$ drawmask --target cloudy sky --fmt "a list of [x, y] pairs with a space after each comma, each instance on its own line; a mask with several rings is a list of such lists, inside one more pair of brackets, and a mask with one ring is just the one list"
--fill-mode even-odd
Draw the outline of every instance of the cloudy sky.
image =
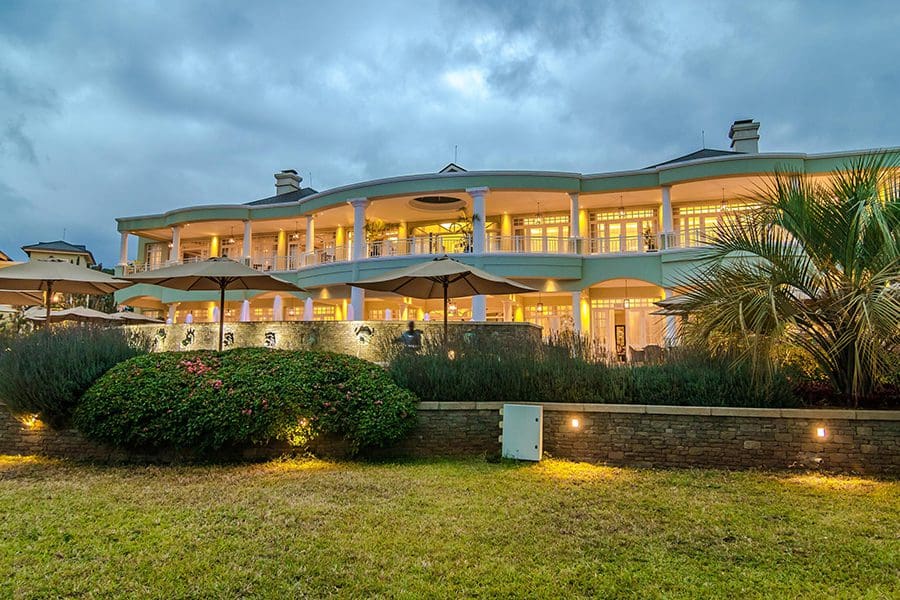
[[762, 121], [760, 150], [814, 152], [900, 145], [897, 99], [900, 95], [900, 7], [888, 2], [706, 2], [406, 1], [309, 2], [85, 1], [0, 0], [0, 249], [21, 260], [21, 244], [60, 239], [87, 244], [102, 262], [114, 265], [119, 251], [114, 217], [159, 212], [186, 205], [248, 201], [274, 194], [273, 172], [295, 167], [316, 190], [381, 177], [439, 170], [459, 147], [459, 163], [469, 169], [543, 169], [589, 173], [642, 167], [700, 148], [702, 130], [708, 147], [728, 148], [727, 128], [734, 119], [752, 117]]

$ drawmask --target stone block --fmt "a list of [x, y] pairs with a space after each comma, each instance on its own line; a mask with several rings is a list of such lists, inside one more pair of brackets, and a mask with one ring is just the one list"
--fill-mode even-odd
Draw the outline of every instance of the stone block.
[[761, 442], [754, 440], [746, 440], [743, 444], [743, 448], [749, 450], [756, 450], [761, 448]]

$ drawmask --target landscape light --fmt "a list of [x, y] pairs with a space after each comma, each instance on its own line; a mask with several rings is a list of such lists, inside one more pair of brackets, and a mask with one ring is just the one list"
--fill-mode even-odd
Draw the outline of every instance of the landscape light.
[[35, 414], [31, 414], [20, 417], [20, 421], [25, 428], [29, 429], [35, 429], [40, 426], [39, 415]]
[[571, 426], [576, 429], [580, 427], [580, 422], [578, 418], [572, 418], [571, 421]]
[[825, 438], [827, 434], [825, 427], [818, 427], [816, 430], [816, 434], [818, 438]]

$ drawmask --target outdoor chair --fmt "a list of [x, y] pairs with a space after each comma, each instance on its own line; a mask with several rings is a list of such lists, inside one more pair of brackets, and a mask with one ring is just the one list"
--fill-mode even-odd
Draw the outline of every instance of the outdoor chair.
[[633, 363], [641, 363], [645, 362], [645, 350], [639, 350], [629, 346], [630, 361]]

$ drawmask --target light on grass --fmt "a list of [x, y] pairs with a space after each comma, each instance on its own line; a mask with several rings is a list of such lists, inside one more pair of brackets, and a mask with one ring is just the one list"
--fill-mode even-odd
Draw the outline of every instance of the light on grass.
[[454, 350], [449, 350], [448, 353], [448, 358], [451, 360], [455, 360], [456, 356], [456, 354]]

